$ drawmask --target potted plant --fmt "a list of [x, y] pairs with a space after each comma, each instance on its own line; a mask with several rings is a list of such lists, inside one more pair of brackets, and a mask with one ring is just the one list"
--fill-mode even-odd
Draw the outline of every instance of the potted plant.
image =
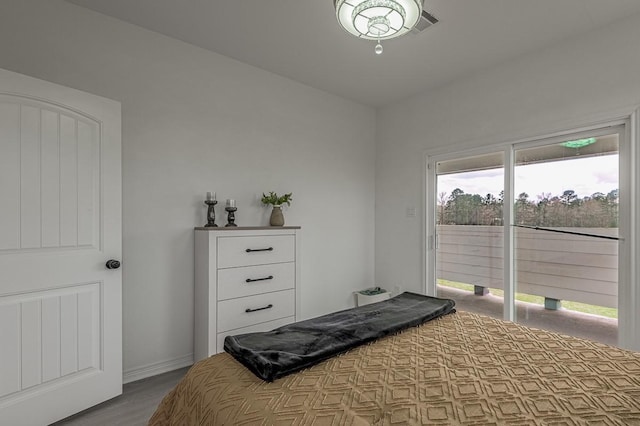
[[287, 204], [289, 207], [292, 200], [292, 193], [287, 193], [281, 196], [278, 196], [277, 193], [271, 191], [267, 194], [263, 193], [261, 201], [265, 205], [270, 205], [273, 207], [270, 219], [270, 226], [284, 226], [284, 219], [281, 208], [282, 204]]

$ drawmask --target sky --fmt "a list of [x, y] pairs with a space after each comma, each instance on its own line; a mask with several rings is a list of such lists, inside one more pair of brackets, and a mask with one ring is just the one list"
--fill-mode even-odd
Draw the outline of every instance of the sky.
[[[528, 194], [530, 200], [534, 201], [538, 199], [538, 195], [551, 193], [551, 196], [561, 195], [565, 190], [573, 190], [581, 198], [599, 192], [606, 194], [615, 189], [619, 189], [618, 170], [618, 155], [600, 156], [517, 166], [515, 170], [515, 196], [523, 192]], [[479, 194], [483, 196], [490, 193], [497, 197], [504, 187], [504, 175], [502, 169], [495, 169], [438, 176], [437, 193], [446, 192], [448, 196], [454, 189], [459, 188], [468, 194]]]

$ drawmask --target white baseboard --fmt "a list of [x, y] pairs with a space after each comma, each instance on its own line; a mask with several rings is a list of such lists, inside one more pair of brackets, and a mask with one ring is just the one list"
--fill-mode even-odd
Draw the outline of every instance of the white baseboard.
[[124, 384], [139, 380], [181, 368], [189, 366], [193, 364], [193, 354], [188, 354], [188, 355], [170, 360], [159, 362], [138, 367], [123, 372], [123, 382]]

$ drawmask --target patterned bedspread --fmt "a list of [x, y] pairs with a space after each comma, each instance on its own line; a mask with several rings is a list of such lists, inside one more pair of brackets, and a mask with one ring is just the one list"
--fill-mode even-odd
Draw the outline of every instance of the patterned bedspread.
[[151, 419], [149, 425], [388, 425], [392, 424], [427, 425], [640, 425], [640, 354], [465, 312], [458, 312], [360, 347], [310, 368], [270, 383], [260, 380], [225, 352], [195, 364], [180, 383], [166, 396]]

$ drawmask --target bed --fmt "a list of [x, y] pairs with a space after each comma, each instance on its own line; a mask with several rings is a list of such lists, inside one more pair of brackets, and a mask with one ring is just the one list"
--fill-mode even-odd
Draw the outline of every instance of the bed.
[[194, 364], [185, 377], [164, 399], [150, 420], [149, 425], [281, 425], [387, 425], [391, 424], [466, 425], [640, 425], [640, 354], [584, 340], [535, 329], [467, 312], [454, 312], [355, 348], [313, 366], [270, 382], [258, 378], [228, 353], [221, 353]]

